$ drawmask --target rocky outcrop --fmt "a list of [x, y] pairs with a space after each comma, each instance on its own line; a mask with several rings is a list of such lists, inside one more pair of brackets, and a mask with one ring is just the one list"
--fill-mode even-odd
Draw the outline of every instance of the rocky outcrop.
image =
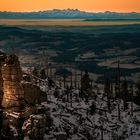
[[41, 114], [37, 115], [31, 115], [29, 119], [24, 122], [22, 129], [25, 137], [24, 139], [39, 140], [43, 140], [44, 138], [45, 132], [46, 120], [46, 116], [44, 114]]
[[22, 77], [22, 73], [19, 61], [18, 62], [18, 57], [14, 55], [10, 55], [10, 57], [9, 55], [5, 61], [4, 65], [2, 67], [2, 71], [1, 69], [3, 81], [3, 91], [4, 93], [2, 101], [2, 107], [6, 108], [6, 109], [10, 108], [14, 108], [14, 110], [19, 111], [23, 108], [25, 104], [24, 99], [24, 91], [21, 83]]
[[27, 83], [29, 82], [25, 83], [23, 82], [22, 84], [24, 92], [24, 97], [26, 104], [28, 104], [30, 106], [37, 104], [39, 104], [44, 101], [46, 100], [46, 95], [43, 91], [42, 92], [38, 86], [31, 84], [33, 83]]
[[2, 52], [0, 52], [0, 104], [2, 99], [3, 93], [3, 80], [1, 70], [1, 68], [3, 64], [5, 59], [6, 59], [6, 54]]
[[[42, 92], [38, 86], [34, 85], [30, 82], [23, 81], [23, 75], [18, 58], [16, 55], [9, 55], [11, 56], [6, 56], [6, 58], [2, 64], [1, 62], [0, 79], [0, 88], [3, 92], [2, 101], [1, 105], [4, 109], [2, 124], [2, 128], [6, 128], [6, 132], [5, 136], [9, 139], [12, 137], [14, 139], [22, 139], [27, 137], [34, 140], [42, 139], [43, 140], [45, 132], [46, 120], [45, 110], [41, 108], [41, 109], [36, 106], [36, 104], [40, 104], [41, 102], [46, 100], [46, 95], [43, 91]], [[22, 131], [22, 127], [23, 125], [23, 129]]]
[[25, 109], [25, 106], [33, 106], [36, 104], [40, 104], [41, 102], [46, 100], [46, 95], [43, 91], [42, 92], [38, 86], [34, 85], [30, 82], [27, 82], [23, 81], [23, 75], [18, 58], [16, 55], [9, 55], [5, 60], [0, 72], [0, 80], [1, 78], [0, 88], [3, 92], [4, 93], [1, 106], [5, 108], [6, 109], [12, 108], [16, 111], [23, 109], [21, 108]]

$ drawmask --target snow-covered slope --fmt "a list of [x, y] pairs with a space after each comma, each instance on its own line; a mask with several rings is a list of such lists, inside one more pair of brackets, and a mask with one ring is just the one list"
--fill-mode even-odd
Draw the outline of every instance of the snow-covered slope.
[[26, 18], [30, 18], [45, 19], [50, 18], [63, 19], [67, 18], [65, 19], [73, 18], [71, 19], [75, 18], [77, 19], [79, 18], [83, 18], [88, 19], [86, 18], [101, 19], [140, 19], [140, 13], [130, 12], [132, 13], [121, 13], [111, 12], [109, 11], [96, 13], [90, 12], [81, 11], [77, 9], [65, 9], [63, 10], [55, 9], [53, 10], [42, 11], [36, 12], [21, 12], [23, 13], [19, 12], [0, 12], [0, 18], [15, 18], [19, 19], [18, 18], [22, 19]]

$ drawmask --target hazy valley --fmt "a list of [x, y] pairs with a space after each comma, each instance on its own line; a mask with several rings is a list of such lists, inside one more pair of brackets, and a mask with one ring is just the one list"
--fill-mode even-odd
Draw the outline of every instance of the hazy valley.
[[[32, 20], [22, 20], [17, 22], [12, 20], [6, 23], [14, 23], [13, 26], [2, 26], [3, 21], [1, 19], [0, 34], [0, 48], [6, 52], [12, 53], [13, 52], [20, 56], [21, 61], [23, 66], [39, 66], [44, 67], [47, 60], [45, 60], [49, 58], [49, 62], [51, 62], [54, 68], [58, 63], [60, 66], [64, 65], [71, 65], [75, 67], [75, 69], [79, 69], [84, 71], [87, 70], [90, 72], [101, 75], [103, 75], [109, 71], [113, 76], [115, 74], [118, 58], [120, 61], [121, 71], [124, 76], [129, 76], [133, 73], [133, 79], [138, 78], [138, 73], [140, 69], [140, 47], [139, 49], [140, 41], [139, 39], [140, 35], [140, 25], [133, 23], [126, 22], [125, 25], [121, 23], [123, 21], [118, 21], [121, 24], [117, 24], [117, 21], [111, 21], [113, 24], [107, 24], [101, 21], [100, 20], [101, 26], [98, 22], [94, 22], [92, 26], [86, 25], [71, 25], [71, 23], [76, 21], [60, 21], [62, 20], [54, 21], [57, 25], [50, 26], [47, 24], [51, 21], [37, 21], [32, 24]], [[70, 25], [64, 26], [65, 22], [68, 23]], [[59, 25], [59, 22], [63, 22], [63, 24]], [[75, 22], [84, 22], [85, 21], [78, 21]]]

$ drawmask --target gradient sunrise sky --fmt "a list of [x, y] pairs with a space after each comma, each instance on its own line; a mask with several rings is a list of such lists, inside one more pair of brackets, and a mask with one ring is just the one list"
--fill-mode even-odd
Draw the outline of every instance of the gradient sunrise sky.
[[16, 11], [14, 12], [21, 11], [28, 11], [26, 12], [33, 11], [38, 11], [56, 9], [65, 9], [69, 8], [82, 10], [85, 11], [91, 11], [95, 12], [106, 11], [125, 12], [140, 12], [140, 0], [0, 0], [0, 11]]

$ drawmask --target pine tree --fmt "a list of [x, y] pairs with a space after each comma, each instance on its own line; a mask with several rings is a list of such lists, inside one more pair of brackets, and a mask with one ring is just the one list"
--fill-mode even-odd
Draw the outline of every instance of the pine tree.
[[81, 81], [81, 94], [83, 95], [80, 95], [86, 99], [87, 102], [90, 94], [89, 90], [90, 91], [92, 89], [91, 82], [91, 78], [90, 80], [89, 75], [87, 71], [86, 71], [84, 75], [82, 76]]
[[90, 107], [90, 114], [93, 115], [94, 115], [94, 114], [96, 110], [96, 106], [94, 102], [92, 102], [92, 105]]
[[39, 76], [37, 68], [34, 68], [32, 72], [33, 76], [39, 77], [37, 76]]
[[47, 78], [46, 74], [45, 69], [42, 69], [40, 72], [40, 78], [42, 79], [46, 79]]

